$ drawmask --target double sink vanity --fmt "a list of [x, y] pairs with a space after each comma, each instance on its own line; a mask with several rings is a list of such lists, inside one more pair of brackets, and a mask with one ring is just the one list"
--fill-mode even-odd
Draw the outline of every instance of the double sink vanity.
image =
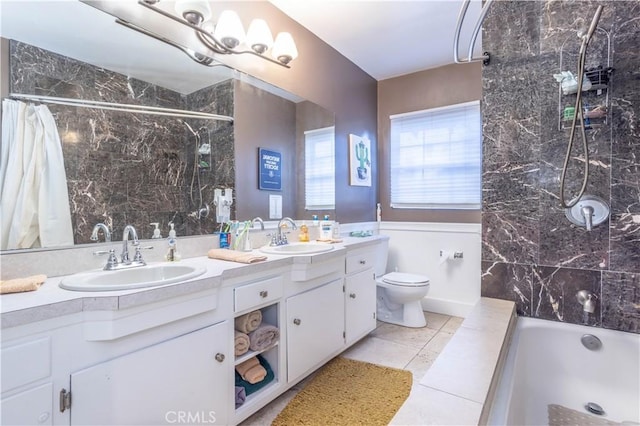
[[[48, 279], [44, 286], [35, 292], [2, 296], [2, 384], [1, 407], [3, 424], [156, 424], [177, 423], [238, 424], [375, 328], [376, 324], [376, 288], [374, 276], [376, 249], [383, 236], [361, 238], [347, 238], [340, 244], [305, 243], [263, 248], [267, 261], [250, 264], [228, 262], [202, 257], [191, 257], [175, 263], [163, 262], [126, 270], [71, 274]], [[263, 322], [278, 328], [280, 337], [277, 342], [260, 351], [234, 356], [234, 319], [257, 310], [261, 311]], [[236, 409], [234, 387], [235, 366], [259, 354], [273, 369], [273, 380], [256, 392], [248, 395], [244, 403]]]

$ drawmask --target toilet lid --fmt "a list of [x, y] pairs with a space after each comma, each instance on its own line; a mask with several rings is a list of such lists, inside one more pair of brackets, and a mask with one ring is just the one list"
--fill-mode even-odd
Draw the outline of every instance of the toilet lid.
[[406, 273], [392, 272], [381, 277], [383, 282], [395, 285], [412, 287], [416, 287], [429, 285], [429, 278], [425, 276], [421, 275]]

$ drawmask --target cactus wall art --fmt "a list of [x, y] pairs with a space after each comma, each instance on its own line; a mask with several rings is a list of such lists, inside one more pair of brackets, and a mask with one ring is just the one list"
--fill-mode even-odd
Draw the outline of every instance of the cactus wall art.
[[371, 144], [369, 139], [352, 134], [349, 135], [350, 157], [350, 185], [355, 186], [371, 186], [372, 177], [371, 160]]

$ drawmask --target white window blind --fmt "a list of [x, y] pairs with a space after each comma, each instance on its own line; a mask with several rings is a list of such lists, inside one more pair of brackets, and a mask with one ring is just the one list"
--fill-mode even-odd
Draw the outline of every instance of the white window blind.
[[445, 107], [391, 116], [391, 148], [390, 153], [391, 167], [390, 171], [391, 207], [396, 208], [429, 209], [481, 209], [481, 124], [479, 100]]
[[312, 210], [335, 209], [335, 131], [333, 126], [331, 127], [305, 131], [305, 209]]

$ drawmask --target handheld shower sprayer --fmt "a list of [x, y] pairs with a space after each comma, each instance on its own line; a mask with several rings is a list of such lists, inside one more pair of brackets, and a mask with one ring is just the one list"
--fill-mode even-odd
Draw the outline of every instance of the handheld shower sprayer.
[[[575, 113], [573, 117], [567, 150], [561, 174], [559, 195], [561, 207], [569, 210], [575, 206], [582, 198], [585, 193], [588, 181], [589, 169], [589, 155], [588, 142], [585, 129], [582, 99], [582, 92], [585, 75], [586, 49], [595, 32], [603, 10], [603, 6], [598, 6], [590, 25], [586, 33], [582, 31], [577, 34], [582, 39], [581, 43], [578, 64], [578, 71], [577, 80], [578, 84], [574, 109]], [[576, 127], [579, 127], [582, 140], [584, 155], [584, 163], [583, 180], [578, 194], [568, 203], [565, 198], [565, 180], [567, 171], [576, 134]], [[591, 212], [587, 211], [582, 211], [588, 229], [591, 227]]]

